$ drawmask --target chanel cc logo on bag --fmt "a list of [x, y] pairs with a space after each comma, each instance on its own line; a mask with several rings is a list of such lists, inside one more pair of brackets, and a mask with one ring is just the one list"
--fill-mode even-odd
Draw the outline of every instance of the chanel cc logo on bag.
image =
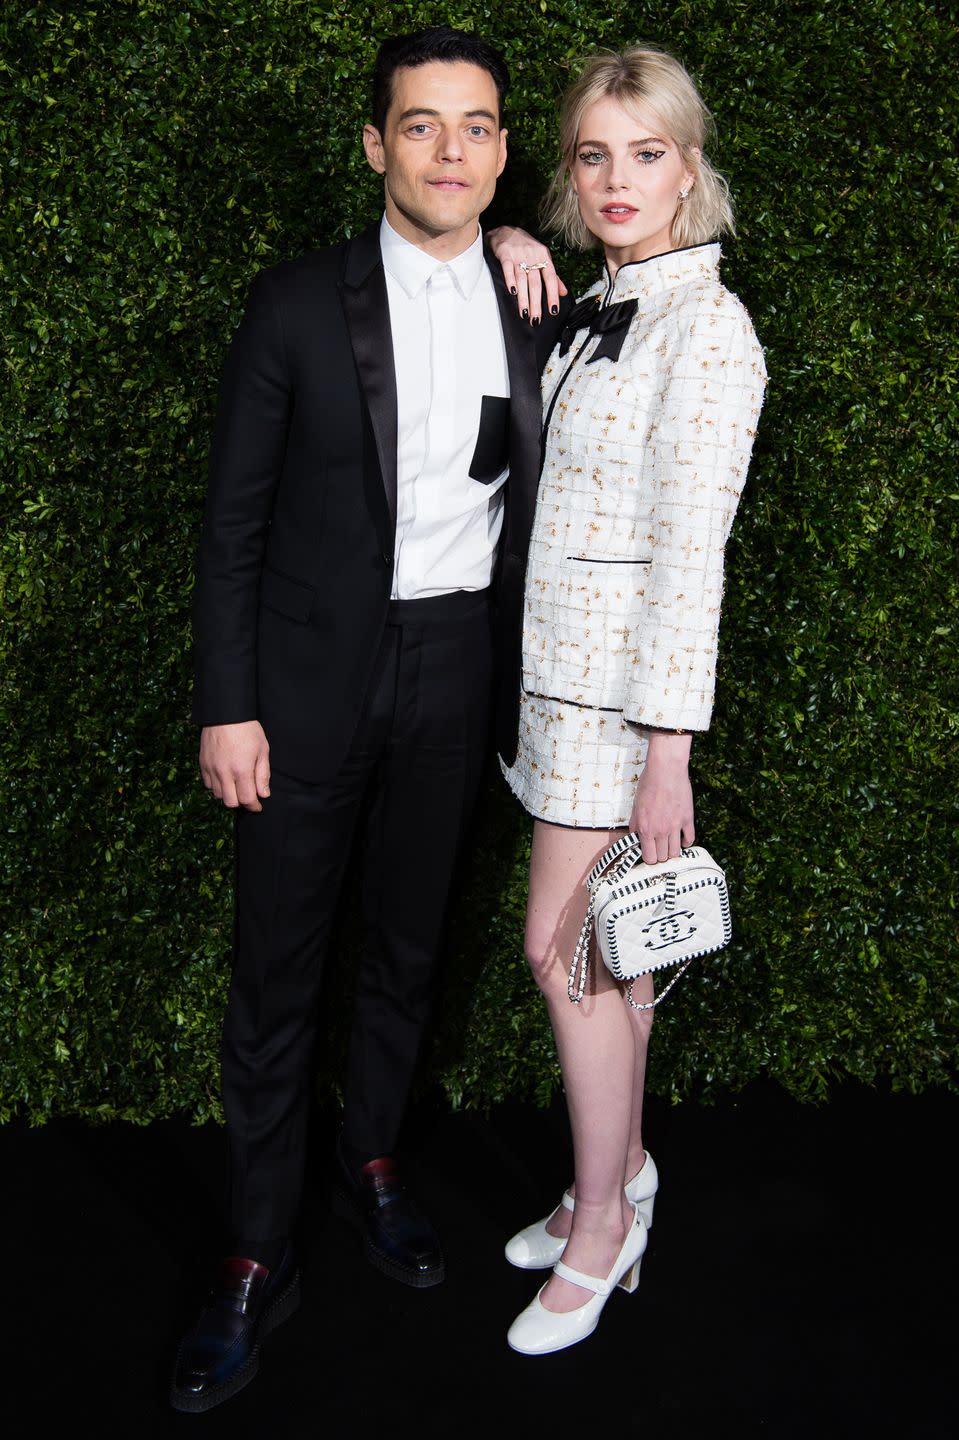
[[645, 948], [656, 950], [686, 941], [696, 932], [697, 926], [692, 922], [694, 918], [692, 911], [674, 911], [656, 918], [643, 927], [641, 933], [648, 937], [645, 942]]

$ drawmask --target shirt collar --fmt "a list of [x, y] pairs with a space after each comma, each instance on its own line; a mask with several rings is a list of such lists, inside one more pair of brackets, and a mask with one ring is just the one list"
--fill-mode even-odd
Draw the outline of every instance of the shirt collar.
[[384, 268], [411, 299], [418, 295], [434, 273], [445, 267], [449, 272], [456, 289], [465, 300], [470, 298], [482, 273], [485, 264], [482, 231], [478, 225], [476, 238], [470, 246], [450, 261], [440, 261], [409, 242], [395, 231], [384, 214], [380, 229], [380, 245]]
[[721, 250], [718, 242], [708, 242], [671, 251], [640, 262], [629, 262], [621, 266], [614, 278], [610, 277], [608, 267], [604, 267], [604, 277], [586, 292], [583, 298], [596, 294], [604, 305], [630, 299], [646, 301], [671, 288], [697, 281], [718, 281]]

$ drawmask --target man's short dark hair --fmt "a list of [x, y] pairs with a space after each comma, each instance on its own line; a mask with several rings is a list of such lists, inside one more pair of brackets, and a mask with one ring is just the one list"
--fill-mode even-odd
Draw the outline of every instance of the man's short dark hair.
[[478, 66], [489, 73], [495, 84], [499, 100], [500, 120], [509, 83], [509, 74], [504, 58], [498, 50], [470, 33], [444, 26], [438, 26], [388, 39], [380, 46], [374, 68], [372, 100], [372, 123], [382, 136], [393, 93], [393, 76], [398, 68], [411, 68], [437, 61], [450, 63], [464, 62]]

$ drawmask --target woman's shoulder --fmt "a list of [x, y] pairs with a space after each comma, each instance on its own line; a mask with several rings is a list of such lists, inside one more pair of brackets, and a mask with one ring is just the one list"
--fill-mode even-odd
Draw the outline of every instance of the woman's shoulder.
[[739, 295], [727, 287], [718, 275], [698, 278], [682, 288], [679, 309], [692, 314], [714, 315], [751, 324], [750, 315]]
[[751, 317], [745, 304], [738, 294], [720, 281], [710, 288], [709, 299], [710, 306], [718, 312], [751, 324]]
[[688, 346], [694, 353], [704, 348], [711, 352], [718, 348], [761, 356], [762, 349], [749, 312], [739, 296], [717, 279], [699, 280], [686, 287], [675, 308], [672, 315], [676, 344]]

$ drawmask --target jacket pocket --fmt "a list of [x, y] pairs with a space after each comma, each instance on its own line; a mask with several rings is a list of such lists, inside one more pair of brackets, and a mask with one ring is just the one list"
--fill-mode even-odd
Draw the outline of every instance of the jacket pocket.
[[306, 624], [310, 618], [316, 593], [313, 588], [268, 568], [264, 568], [261, 579], [260, 596], [261, 605], [301, 624]]
[[565, 557], [567, 562], [582, 564], [599, 565], [648, 565], [652, 563], [651, 558], [619, 557], [610, 557], [594, 554], [589, 556], [579, 555], [569, 555]]

